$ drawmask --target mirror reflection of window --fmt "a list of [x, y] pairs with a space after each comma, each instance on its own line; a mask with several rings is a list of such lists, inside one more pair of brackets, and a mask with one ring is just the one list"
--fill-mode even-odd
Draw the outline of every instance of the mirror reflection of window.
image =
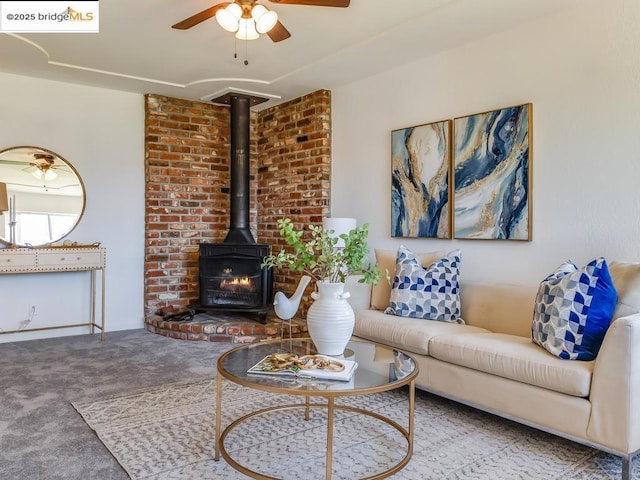
[[[54, 152], [40, 147], [20, 146], [0, 151], [0, 182], [6, 183], [9, 200], [14, 210], [14, 243], [20, 246], [40, 246], [57, 242], [70, 233], [79, 221], [84, 210], [85, 202], [85, 192], [83, 183], [77, 172], [69, 162]], [[0, 219], [0, 239], [9, 242], [11, 235], [11, 212], [5, 212]]]
[[[42, 245], [51, 243], [62, 237], [73, 228], [78, 217], [78, 215], [39, 213], [20, 213], [16, 215], [16, 243], [20, 245]], [[9, 231], [8, 218], [5, 222], [5, 231]]]

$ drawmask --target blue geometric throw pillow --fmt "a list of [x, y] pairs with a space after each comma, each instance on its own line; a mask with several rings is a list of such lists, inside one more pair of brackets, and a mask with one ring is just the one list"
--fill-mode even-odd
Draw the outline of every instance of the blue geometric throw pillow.
[[396, 262], [396, 270], [390, 298], [390, 307], [386, 308], [385, 313], [406, 317], [436, 320], [451, 322], [464, 323], [459, 317], [460, 313], [459, 284], [459, 269], [461, 261], [461, 250], [455, 250], [426, 268], [422, 266], [418, 258], [406, 247], [400, 245]]
[[563, 359], [580, 360], [586, 361], [595, 359], [611, 321], [617, 301], [617, 293], [609, 272], [606, 260], [602, 257], [598, 257], [581, 269], [570, 261], [565, 262], [540, 284], [535, 302], [532, 325], [532, 341], [541, 346], [551, 353]]

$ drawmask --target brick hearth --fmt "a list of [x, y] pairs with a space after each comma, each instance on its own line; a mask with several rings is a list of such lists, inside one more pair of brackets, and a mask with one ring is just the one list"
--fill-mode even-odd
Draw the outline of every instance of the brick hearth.
[[[199, 313], [190, 321], [176, 321], [166, 320], [161, 316], [150, 316], [145, 321], [146, 328], [151, 332], [173, 338], [185, 340], [242, 343], [251, 343], [280, 338], [282, 332], [286, 339], [289, 335], [289, 326], [287, 321], [282, 324], [281, 320], [272, 314], [268, 315], [265, 325], [259, 322], [238, 314], [226, 313], [217, 313], [213, 314]], [[291, 322], [291, 337], [308, 337], [306, 322], [304, 319], [294, 318]]]

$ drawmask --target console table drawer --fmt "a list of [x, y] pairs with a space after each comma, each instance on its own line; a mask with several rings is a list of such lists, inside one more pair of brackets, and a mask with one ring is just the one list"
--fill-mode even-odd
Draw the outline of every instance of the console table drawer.
[[100, 252], [87, 252], [79, 251], [77, 252], [69, 251], [63, 252], [39, 252], [38, 257], [38, 266], [42, 268], [53, 267], [66, 268], [70, 268], [70, 269], [82, 267], [87, 268], [101, 268], [103, 264], [102, 256]]
[[29, 252], [24, 253], [19, 253], [17, 252], [9, 254], [0, 256], [0, 270], [11, 270], [31, 267], [32, 268], [36, 266], [36, 257], [35, 253]]

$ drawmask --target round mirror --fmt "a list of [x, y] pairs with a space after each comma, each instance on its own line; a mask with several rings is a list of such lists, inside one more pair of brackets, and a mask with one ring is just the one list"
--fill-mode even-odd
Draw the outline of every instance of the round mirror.
[[40, 147], [28, 146], [17, 146], [0, 151], [0, 240], [19, 246], [42, 246], [58, 241], [70, 233], [78, 223], [83, 213], [85, 205], [85, 190], [82, 180], [73, 166], [57, 153]]

